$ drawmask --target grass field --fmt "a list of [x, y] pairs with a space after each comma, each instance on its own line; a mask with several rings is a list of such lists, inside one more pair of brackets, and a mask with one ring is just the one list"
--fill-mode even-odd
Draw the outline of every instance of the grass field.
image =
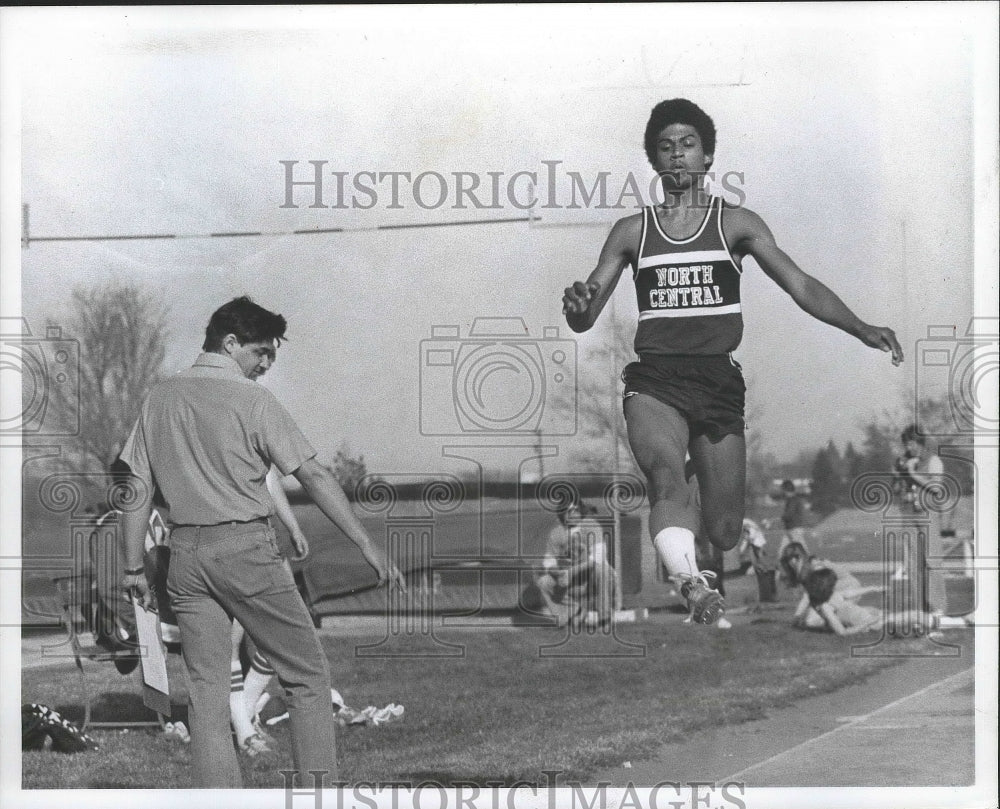
[[[851, 639], [792, 630], [788, 622], [798, 594], [782, 589], [783, 604], [777, 610], [741, 616], [730, 632], [681, 625], [676, 612], [664, 611], [641, 623], [618, 625], [615, 637], [580, 636], [568, 648], [552, 648], [562, 636], [548, 628], [435, 629], [435, 637], [461, 656], [427, 656], [443, 649], [419, 634], [394, 636], [390, 657], [358, 656], [358, 647], [379, 642], [382, 635], [344, 637], [345, 632], [323, 631], [335, 686], [355, 709], [394, 702], [407, 708], [402, 722], [341, 730], [338, 739], [341, 778], [350, 782], [370, 781], [546, 783], [543, 771], [559, 770], [561, 778], [584, 781], [604, 768], [652, 757], [662, 743], [757, 718], [799, 699], [856, 683], [900, 658], [851, 657]], [[101, 749], [76, 755], [26, 751], [23, 756], [23, 788], [190, 788], [190, 747], [157, 731], [92, 731]], [[883, 558], [880, 518], [843, 509], [809, 532], [811, 549], [831, 559], [870, 562]], [[78, 723], [84, 714], [76, 669], [69, 663], [23, 669], [22, 702], [42, 702]], [[124, 679], [109, 665], [88, 665], [92, 688], [103, 696], [95, 706], [95, 719], [141, 719], [149, 715], [141, 705], [138, 672]], [[281, 770], [291, 768], [287, 722], [276, 726], [279, 755], [244, 764], [247, 787], [282, 787]], [[730, 607], [754, 608], [757, 584], [751, 576], [727, 580]], [[950, 613], [960, 614], [975, 605], [971, 579], [948, 579]], [[179, 659], [170, 655], [175, 720], [186, 720], [184, 681]], [[641, 595], [661, 610], [678, 600], [665, 603], [644, 564], [645, 585]], [[465, 522], [442, 522], [442, 538], [459, 541]], [[501, 521], [511, 518], [494, 515], [488, 525], [489, 537], [508, 536]], [[372, 612], [385, 597], [381, 591], [371, 604], [348, 605], [347, 611]], [[882, 572], [859, 573], [864, 584], [884, 585]], [[327, 618], [331, 628], [359, 618]], [[881, 595], [871, 594], [865, 602], [881, 607]], [[898, 653], [912, 641], [891, 641]], [[682, 778], [684, 773], [664, 773], [664, 778]]]
[[[894, 661], [890, 658], [852, 658], [849, 639], [792, 630], [783, 612], [756, 617], [727, 632], [678, 624], [677, 616], [659, 616], [644, 623], [619, 625], [616, 636], [580, 636], [568, 650], [588, 657], [542, 657], [540, 651], [561, 637], [554, 629], [437, 630], [439, 639], [462, 646], [461, 657], [356, 657], [356, 647], [380, 638], [323, 637], [337, 687], [352, 707], [395, 702], [407, 707], [403, 720], [385, 726], [342, 729], [338, 736], [340, 777], [350, 782], [431, 781], [447, 785], [457, 781], [545, 783], [543, 770], [560, 770], [563, 778], [584, 781], [599, 768], [652, 756], [660, 744], [713, 728], [762, 717], [775, 708], [859, 681]], [[99, 750], [73, 755], [29, 751], [23, 754], [23, 788], [190, 788], [190, 747], [158, 731], [93, 731]], [[57, 664], [23, 671], [21, 700], [42, 702], [79, 721], [83, 716], [76, 670], [71, 665]], [[104, 696], [96, 707], [95, 718], [143, 718], [137, 673], [123, 679], [111, 666], [90, 665], [91, 681]], [[290, 768], [287, 722], [274, 727], [280, 754], [244, 766], [247, 787], [282, 787], [281, 769]], [[185, 718], [183, 680], [178, 659], [171, 656], [175, 720]], [[392, 651], [427, 652], [426, 637], [401, 637]]]

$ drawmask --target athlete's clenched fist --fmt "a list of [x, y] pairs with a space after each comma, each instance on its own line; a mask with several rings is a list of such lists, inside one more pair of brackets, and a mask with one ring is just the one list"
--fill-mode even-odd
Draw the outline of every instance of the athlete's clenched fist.
[[581, 314], [587, 311], [591, 304], [596, 298], [600, 290], [600, 283], [585, 283], [577, 280], [572, 286], [565, 289], [563, 300], [563, 314]]

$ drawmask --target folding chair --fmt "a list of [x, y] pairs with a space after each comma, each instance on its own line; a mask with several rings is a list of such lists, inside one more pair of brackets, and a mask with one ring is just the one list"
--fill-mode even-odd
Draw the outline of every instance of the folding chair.
[[77, 625], [84, 622], [81, 607], [88, 614], [97, 606], [89, 577], [77, 576], [53, 578], [59, 596], [62, 613], [62, 620], [79, 674], [84, 706], [84, 718], [81, 730], [86, 732], [88, 728], [104, 728], [165, 727], [165, 718], [155, 711], [155, 718], [141, 721], [96, 721], [92, 719], [92, 702], [98, 696], [89, 685], [83, 660], [106, 664], [124, 657], [132, 657], [129, 652], [111, 652], [95, 643], [85, 645], [81, 640]]

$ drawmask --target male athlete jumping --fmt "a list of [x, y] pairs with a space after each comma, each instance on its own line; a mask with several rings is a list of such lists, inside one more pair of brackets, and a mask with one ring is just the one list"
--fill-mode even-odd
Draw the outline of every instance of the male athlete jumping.
[[778, 246], [763, 220], [749, 209], [724, 206], [721, 199], [709, 196], [703, 184], [715, 152], [716, 130], [710, 116], [686, 98], [663, 101], [653, 109], [645, 131], [645, 151], [662, 184], [665, 202], [617, 221], [607, 239], [597, 265], [586, 282], [576, 281], [564, 291], [563, 308], [569, 327], [578, 333], [591, 329], [627, 265], [632, 266], [640, 317], [634, 346], [639, 358], [624, 369], [624, 410], [631, 449], [646, 478], [651, 507], [650, 532], [664, 567], [679, 581], [695, 622], [713, 624], [725, 611], [722, 597], [699, 572], [695, 563], [695, 535], [700, 521], [684, 477], [685, 453], [690, 452], [700, 487], [702, 516], [712, 544], [727, 551], [738, 543], [744, 514], [745, 464], [744, 383], [739, 365], [731, 358], [742, 337], [740, 286], [743, 259], [749, 255], [807, 313], [850, 334], [869, 346], [891, 353], [894, 366], [902, 363], [903, 353], [892, 329], [865, 324], [826, 286], [800, 269]]

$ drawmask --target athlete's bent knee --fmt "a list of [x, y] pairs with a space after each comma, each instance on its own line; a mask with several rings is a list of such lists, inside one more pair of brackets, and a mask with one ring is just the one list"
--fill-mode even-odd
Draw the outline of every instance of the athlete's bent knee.
[[730, 514], [706, 523], [711, 543], [716, 547], [724, 551], [734, 549], [741, 538], [743, 514]]

